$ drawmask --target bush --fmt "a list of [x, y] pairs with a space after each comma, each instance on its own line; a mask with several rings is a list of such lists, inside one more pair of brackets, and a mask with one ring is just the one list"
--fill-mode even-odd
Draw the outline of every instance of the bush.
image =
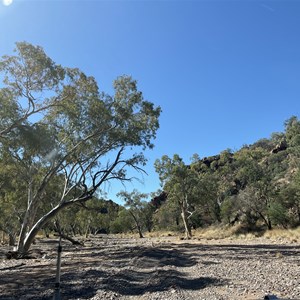
[[271, 203], [268, 209], [268, 213], [273, 224], [276, 225], [280, 225], [286, 228], [289, 221], [288, 219], [287, 212], [286, 208], [280, 203], [278, 202], [275, 202]]

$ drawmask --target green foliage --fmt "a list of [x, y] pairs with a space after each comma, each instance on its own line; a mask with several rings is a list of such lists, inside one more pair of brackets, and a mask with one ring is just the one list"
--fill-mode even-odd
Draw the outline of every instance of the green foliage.
[[168, 201], [162, 205], [154, 214], [153, 216], [154, 228], [156, 230], [165, 230], [178, 231], [183, 229], [183, 226], [181, 221], [180, 210], [174, 202]]
[[300, 123], [297, 117], [295, 116], [293, 116], [285, 122], [285, 134], [286, 140], [289, 146], [293, 148], [294, 147], [299, 147], [300, 145]]
[[198, 184], [197, 182], [198, 191], [197, 195], [198, 199], [195, 205], [197, 209], [198, 215], [200, 218], [200, 215], [205, 224], [212, 224], [216, 222], [221, 222], [220, 207], [221, 187], [219, 179], [215, 174], [208, 173], [206, 174], [201, 174], [198, 178]]
[[299, 226], [300, 222], [300, 171], [298, 170], [291, 179], [290, 183], [284, 185], [280, 190], [278, 202], [285, 208], [287, 216], [288, 216], [288, 223], [293, 227]]
[[267, 156], [267, 161], [269, 168], [270, 171], [274, 179], [278, 179], [282, 178], [287, 174], [289, 167], [288, 153], [284, 150], [273, 154], [268, 157]]
[[[14, 188], [23, 192], [27, 201], [20, 219], [21, 224], [18, 247], [19, 252], [25, 253], [39, 230], [64, 209], [77, 203], [83, 203], [93, 198], [97, 191], [100, 191], [105, 182], [115, 180], [128, 180], [126, 170], [132, 168], [137, 171], [141, 171], [146, 162], [143, 151], [147, 148], [152, 148], [159, 124], [158, 120], [161, 109], [143, 98], [142, 92], [138, 90], [136, 81], [129, 76], [118, 77], [114, 83], [114, 95], [109, 95], [100, 91], [97, 82], [92, 76], [88, 76], [78, 69], [63, 67], [55, 63], [49, 58], [41, 47], [22, 42], [16, 44], [15, 55], [3, 56], [0, 62], [0, 70], [3, 80], [3, 84], [0, 89], [0, 154], [19, 170], [20, 176], [16, 177]], [[100, 225], [94, 220], [98, 219], [90, 213], [81, 211], [78, 216], [82, 223], [77, 226], [91, 228]], [[4, 175], [2, 185], [10, 180]], [[10, 199], [12, 206], [17, 204]], [[26, 179], [22, 181], [21, 175]]]
[[[256, 142], [252, 145], [251, 146], [252, 149], [260, 148], [265, 150], [269, 152], [270, 151], [274, 148], [274, 143], [272, 142], [273, 141], [266, 138], [262, 138], [264, 139], [261, 139]], [[273, 136], [274, 140], [278, 140], [280, 138], [277, 136]]]
[[142, 232], [144, 228], [148, 225], [149, 225], [149, 212], [146, 208], [148, 207], [147, 202], [142, 200], [143, 199], [148, 197], [148, 195], [146, 194], [141, 193], [136, 190], [134, 190], [130, 193], [125, 191], [122, 191], [118, 193], [118, 197], [119, 197], [125, 201], [125, 205], [128, 209], [129, 214], [131, 215], [133, 219], [140, 237], [142, 238], [143, 236]]
[[237, 202], [234, 196], [230, 196], [232, 197], [227, 197], [222, 203], [220, 209], [220, 215], [223, 222], [225, 222], [225, 224], [231, 224], [236, 216], [237, 216], [238, 212]]
[[[178, 155], [171, 159], [165, 156], [154, 164], [160, 176], [163, 188], [168, 194], [167, 202], [182, 198], [183, 192], [189, 191], [188, 197], [193, 210], [188, 222], [194, 226], [205, 226], [222, 221], [226, 223], [241, 222], [245, 224], [247, 228], [252, 229], [262, 224], [270, 230], [273, 226], [300, 226], [300, 220], [299, 190], [300, 182], [299, 169], [300, 147], [300, 123], [297, 117], [291, 117], [285, 124], [285, 132], [272, 134], [270, 139], [263, 138], [251, 145], [246, 145], [234, 152], [229, 149], [222, 152], [218, 155], [201, 158], [197, 154], [193, 154], [192, 163], [189, 167], [184, 164]], [[190, 189], [183, 184], [179, 184], [181, 179], [192, 178], [187, 175], [192, 169], [196, 174], [190, 182]], [[162, 207], [156, 214], [163, 220], [168, 220], [165, 224], [172, 224], [168, 219], [168, 215]], [[177, 217], [174, 213], [173, 220]]]
[[175, 154], [172, 159], [167, 156], [163, 156], [160, 160], [155, 160], [155, 168], [159, 175], [162, 184], [165, 191], [168, 195], [168, 201], [175, 203], [180, 210], [182, 219], [184, 225], [186, 238], [191, 238], [191, 225], [189, 221], [190, 216], [193, 214], [193, 205], [197, 199], [198, 195], [198, 189], [197, 185], [198, 181], [198, 175], [197, 171], [193, 168], [184, 164], [183, 160], [179, 156]]
[[133, 232], [133, 231], [135, 227], [135, 223], [133, 218], [129, 211], [126, 209], [124, 208], [120, 210], [116, 219], [111, 221], [110, 228], [110, 232], [113, 233], [124, 233]]
[[280, 225], [286, 228], [288, 223], [288, 219], [287, 212], [286, 208], [280, 203], [276, 201], [271, 203], [270, 204], [268, 208], [268, 213], [274, 225]]

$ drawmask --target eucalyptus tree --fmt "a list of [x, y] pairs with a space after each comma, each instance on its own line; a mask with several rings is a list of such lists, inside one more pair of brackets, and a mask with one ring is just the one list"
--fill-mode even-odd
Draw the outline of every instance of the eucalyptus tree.
[[137, 190], [133, 190], [132, 192], [122, 191], [118, 193], [118, 196], [125, 202], [125, 206], [128, 210], [129, 214], [131, 215], [133, 219], [139, 234], [139, 238], [143, 238], [143, 234], [142, 231], [146, 224], [146, 212], [147, 202], [142, 200], [143, 199], [147, 198], [148, 196], [147, 194], [138, 192]]
[[176, 153], [171, 159], [166, 155], [162, 156], [162, 158], [155, 161], [155, 167], [156, 171], [159, 175], [163, 189], [167, 193], [168, 197], [167, 201], [171, 201], [175, 203], [180, 208], [182, 220], [184, 225], [185, 231], [185, 238], [188, 239], [192, 237], [191, 226], [189, 219], [192, 215], [194, 211], [193, 204], [197, 201], [198, 191], [198, 175], [196, 171], [189, 166], [184, 163], [182, 159]]
[[272, 221], [270, 215], [270, 209], [275, 200], [277, 191], [276, 190], [276, 181], [273, 179], [277, 177], [273, 170], [274, 165], [269, 165], [269, 159], [272, 154], [265, 149], [260, 147], [253, 149], [245, 148], [235, 154], [236, 161], [239, 166], [236, 176], [241, 183], [243, 188], [239, 193], [237, 198], [241, 205], [244, 214], [251, 218], [252, 214], [255, 220], [257, 215], [264, 222], [268, 229], [272, 229]]
[[[2, 118], [0, 124], [1, 147], [10, 155], [20, 164], [24, 164], [29, 171], [27, 206], [23, 218], [18, 241], [18, 253], [22, 255], [28, 251], [32, 242], [38, 231], [63, 209], [78, 202], [82, 203], [90, 199], [107, 184], [114, 180], [131, 180], [126, 171], [130, 167], [141, 173], [146, 162], [143, 150], [154, 147], [152, 142], [159, 126], [158, 120], [161, 109], [143, 98], [142, 92], [137, 89], [137, 83], [129, 76], [121, 76], [114, 81], [114, 95], [109, 95], [100, 91], [94, 78], [86, 75], [78, 69], [63, 67], [54, 63], [45, 53], [42, 48], [24, 42], [16, 43], [16, 56], [3, 56], [0, 62], [0, 70], [4, 75], [3, 86], [0, 90], [0, 101]], [[49, 209], [42, 213], [37, 214], [37, 209], [43, 201], [49, 203]], [[59, 177], [55, 193], [46, 193], [47, 189]], [[16, 138], [20, 143], [13, 143]]]

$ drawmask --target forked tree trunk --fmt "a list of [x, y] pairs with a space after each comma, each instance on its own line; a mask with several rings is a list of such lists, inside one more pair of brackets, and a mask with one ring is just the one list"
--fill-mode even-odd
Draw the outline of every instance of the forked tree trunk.
[[139, 236], [140, 238], [144, 238], [142, 232], [142, 231], [140, 226], [136, 227], [138, 228]]
[[187, 213], [184, 207], [182, 207], [181, 217], [182, 217], [183, 222], [185, 230], [185, 238], [187, 239], [191, 239], [192, 236], [191, 227], [188, 221], [188, 218]]
[[59, 204], [56, 206], [50, 211], [38, 220], [31, 229], [24, 237], [24, 235], [20, 236], [19, 242], [18, 244], [17, 251], [21, 257], [22, 256], [25, 255], [29, 250], [31, 245], [35, 238], [38, 233], [43, 227], [45, 225], [64, 208], [73, 204], [73, 202], [64, 202], [66, 203]]
[[141, 226], [138, 219], [137, 218], [131, 210], [130, 213], [132, 216], [136, 224], [137, 230], [138, 228], [139, 237], [142, 238], [143, 238], [143, 236]]

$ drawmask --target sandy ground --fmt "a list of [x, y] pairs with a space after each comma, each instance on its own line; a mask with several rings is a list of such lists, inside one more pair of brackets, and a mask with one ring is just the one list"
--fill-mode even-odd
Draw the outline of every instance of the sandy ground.
[[[263, 299], [267, 294], [272, 299], [287, 299], [300, 300], [300, 246], [299, 242], [276, 241], [260, 238], [253, 240], [198, 240], [182, 241], [175, 237], [151, 238], [138, 239], [120, 238], [112, 236], [99, 236], [86, 239], [83, 246], [75, 246], [66, 241], [63, 242], [61, 273], [61, 299], [153, 299], [178, 300], [176, 299], [230, 300], [241, 299], [245, 300]], [[8, 247], [0, 247], [0, 300], [6, 300], [53, 299], [55, 281], [57, 254], [57, 240], [49, 239], [41, 239], [33, 246], [32, 259], [8, 260], [3, 256]]]

